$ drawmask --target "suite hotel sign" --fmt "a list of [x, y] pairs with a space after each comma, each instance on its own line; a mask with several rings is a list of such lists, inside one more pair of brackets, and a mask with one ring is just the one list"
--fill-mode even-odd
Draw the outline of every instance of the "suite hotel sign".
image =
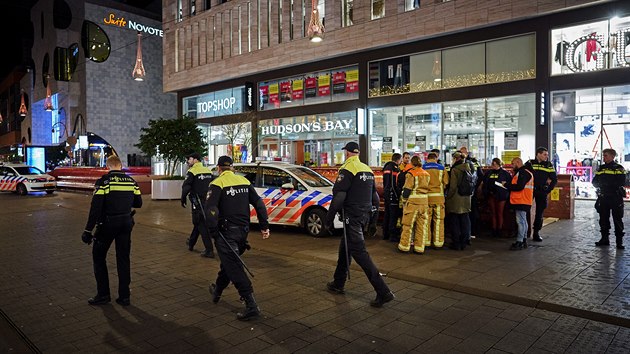
[[113, 13], [109, 13], [109, 15], [103, 19], [103, 23], [123, 28], [128, 28], [138, 32], [145, 33], [158, 36], [163, 37], [163, 30], [161, 29], [142, 24], [132, 20], [127, 20], [123, 17], [118, 17]]

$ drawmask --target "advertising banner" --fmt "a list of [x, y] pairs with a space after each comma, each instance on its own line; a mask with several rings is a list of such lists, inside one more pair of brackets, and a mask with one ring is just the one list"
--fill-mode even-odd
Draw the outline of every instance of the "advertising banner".
[[305, 80], [305, 97], [308, 98], [312, 98], [317, 96], [317, 78], [313, 77], [307, 77]]
[[294, 100], [298, 100], [303, 99], [304, 95], [304, 81], [301, 79], [297, 79], [292, 82], [292, 95]]
[[346, 73], [346, 91], [347, 93], [351, 93], [358, 92], [359, 88], [359, 73], [358, 69], [353, 69], [355, 70], [348, 70]]
[[318, 77], [318, 82], [317, 80], [318, 86], [318, 96], [329, 96], [330, 94], [330, 75], [328, 74], [323, 74]]

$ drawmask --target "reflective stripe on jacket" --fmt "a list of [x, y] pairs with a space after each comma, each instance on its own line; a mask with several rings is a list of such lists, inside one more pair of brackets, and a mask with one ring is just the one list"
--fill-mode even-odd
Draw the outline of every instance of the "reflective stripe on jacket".
[[532, 172], [522, 167], [512, 178], [512, 185], [518, 184], [519, 175], [523, 171], [525, 171], [531, 175], [530, 179], [527, 182], [522, 190], [512, 190], [510, 194], [510, 203], [513, 205], [526, 205], [530, 206], [533, 204], [534, 180]]

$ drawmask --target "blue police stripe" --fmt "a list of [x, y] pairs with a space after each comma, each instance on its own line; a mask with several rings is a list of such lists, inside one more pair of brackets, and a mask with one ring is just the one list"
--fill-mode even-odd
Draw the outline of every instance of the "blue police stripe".
[[301, 205], [303, 206], [309, 202], [315, 197], [320, 194], [322, 193], [318, 191], [315, 191], [309, 195], [302, 200]]
[[288, 205], [304, 192], [305, 191], [297, 191], [293, 193], [286, 199], [286, 205]]
[[264, 198], [266, 197], [271, 193], [277, 189], [271, 188], [268, 189], [262, 193], [261, 197]]
[[327, 196], [321, 199], [318, 203], [318, 205], [322, 206], [324, 204], [332, 200], [332, 196], [330, 195]]

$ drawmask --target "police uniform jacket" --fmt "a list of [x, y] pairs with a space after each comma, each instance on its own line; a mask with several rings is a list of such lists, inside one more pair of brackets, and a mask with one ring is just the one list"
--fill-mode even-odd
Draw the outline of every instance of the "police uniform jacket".
[[462, 160], [460, 160], [451, 167], [451, 171], [449, 187], [446, 196], [446, 212], [449, 213], [462, 214], [471, 212], [471, 196], [462, 196], [457, 191], [459, 182], [463, 178], [466, 171], [470, 171], [470, 164], [466, 163]]
[[624, 188], [626, 175], [623, 166], [613, 161], [609, 163], [601, 165], [595, 174], [592, 182], [593, 186], [597, 188], [599, 196], [607, 197], [611, 198], [616, 197], [621, 197], [625, 196], [625, 190]]
[[[532, 159], [525, 164], [525, 168], [529, 169], [533, 173], [534, 177], [534, 192], [538, 194], [544, 193], [547, 194], [551, 192], [557, 183], [557, 175], [552, 163], [548, 161], [542, 161], [540, 162], [536, 159]], [[551, 181], [548, 185], [547, 183], [549, 179]]]
[[491, 196], [496, 200], [500, 201], [504, 201], [508, 200], [509, 196], [509, 192], [507, 189], [497, 186], [495, 182], [503, 183], [502, 182], [510, 183], [512, 177], [508, 171], [501, 167], [497, 170], [491, 169], [487, 171], [484, 177], [483, 182], [483, 192], [485, 197], [487, 198]]
[[[196, 162], [188, 171], [182, 186], [182, 193], [181, 198], [184, 203], [186, 196], [190, 194], [191, 200], [194, 198], [203, 198], [207, 193], [213, 177], [211, 170], [203, 165], [201, 162]], [[197, 207], [195, 201], [192, 201], [193, 205], [193, 209]]]
[[131, 215], [131, 208], [140, 208], [142, 205], [141, 193], [139, 187], [134, 179], [121, 171], [115, 170], [111, 170], [96, 181], [89, 215], [85, 230], [90, 231], [99, 223], [107, 222], [109, 217], [117, 217]]
[[374, 207], [378, 208], [379, 204], [379, 197], [376, 190], [374, 175], [370, 167], [361, 162], [357, 156], [350, 156], [340, 168], [337, 178], [333, 187], [333, 199], [328, 214], [333, 216], [344, 208], [346, 215], [354, 216], [369, 215]]
[[250, 205], [254, 206], [258, 218], [259, 224], [262, 230], [268, 229], [269, 225], [267, 211], [264, 203], [251, 184], [249, 180], [242, 176], [236, 175], [232, 170], [226, 170], [218, 177], [211, 182], [206, 203], [206, 209], [208, 225], [211, 229], [216, 229], [220, 227], [235, 226], [248, 226], [250, 222]]
[[429, 204], [443, 204], [445, 201], [445, 189], [449, 182], [449, 175], [444, 166], [435, 160], [428, 160], [422, 167], [430, 176], [428, 188], [428, 200]]
[[383, 169], [383, 185], [384, 193], [385, 197], [397, 203], [400, 193], [398, 189], [397, 181], [400, 173], [399, 165], [392, 161], [388, 161], [385, 165]]

